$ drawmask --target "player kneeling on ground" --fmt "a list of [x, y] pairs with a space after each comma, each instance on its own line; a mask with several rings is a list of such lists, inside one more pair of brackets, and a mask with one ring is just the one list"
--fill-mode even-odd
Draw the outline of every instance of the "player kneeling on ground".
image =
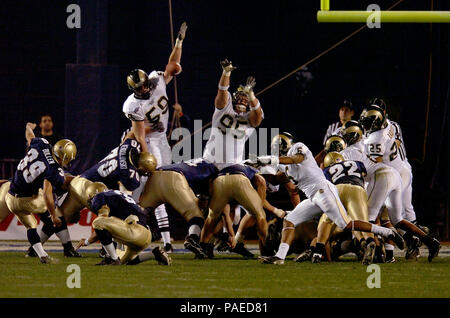
[[65, 175], [61, 167], [67, 166], [76, 157], [76, 146], [72, 141], [65, 139], [58, 141], [52, 149], [48, 141], [42, 138], [33, 138], [30, 143], [30, 149], [25, 157], [19, 164], [10, 185], [9, 190], [5, 198], [7, 208], [16, 215], [19, 220], [27, 229], [27, 237], [34, 251], [39, 256], [41, 263], [50, 263], [52, 260], [45, 251], [41, 243], [42, 239], [38, 233], [37, 228], [37, 221], [33, 214], [39, 214], [44, 223], [44, 227], [50, 228], [51, 234], [55, 233], [63, 243], [65, 254], [66, 256], [66, 251], [73, 250], [66, 224], [63, 218], [58, 217], [56, 213], [55, 206], [54, 195], [62, 195], [65, 191], [72, 177], [68, 175]]
[[[96, 182], [88, 187], [87, 192], [89, 197], [88, 204], [91, 211], [97, 214], [97, 218], [93, 221], [92, 226], [94, 231], [89, 239], [81, 239], [76, 249], [86, 246], [99, 240], [109, 255], [96, 265], [112, 265], [129, 264], [142, 251], [149, 246], [152, 237], [150, 231], [146, 225], [146, 216], [143, 209], [135, 203], [132, 197], [116, 190], [108, 190], [104, 184]], [[164, 265], [171, 265], [171, 258], [159, 247], [155, 247], [152, 252], [155, 260]], [[124, 245], [125, 249], [120, 258], [116, 251], [112, 239]]]

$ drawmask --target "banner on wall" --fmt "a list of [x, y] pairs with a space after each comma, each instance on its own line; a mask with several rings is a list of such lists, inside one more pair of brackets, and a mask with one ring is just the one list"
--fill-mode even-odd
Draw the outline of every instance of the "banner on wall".
[[[20, 222], [14, 214], [10, 213], [0, 224], [0, 240], [26, 240], [27, 238], [26, 229]], [[96, 216], [96, 215], [86, 208], [80, 211], [80, 219], [78, 223], [74, 224], [68, 224], [69, 232], [72, 240], [78, 240], [82, 238], [88, 238], [91, 234], [92, 230], [91, 225]], [[42, 222], [40, 222], [38, 215], [34, 215], [38, 221], [38, 228], [40, 229], [42, 226]], [[56, 235], [52, 235], [49, 240], [58, 240], [58, 237]]]

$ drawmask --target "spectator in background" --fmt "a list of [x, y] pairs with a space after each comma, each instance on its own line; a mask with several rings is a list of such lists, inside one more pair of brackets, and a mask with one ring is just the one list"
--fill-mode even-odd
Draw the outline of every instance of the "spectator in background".
[[[329, 137], [333, 135], [341, 135], [340, 130], [343, 125], [348, 121], [351, 120], [355, 113], [354, 108], [350, 100], [344, 100], [342, 104], [340, 104], [339, 109], [339, 121], [329, 125], [323, 140], [323, 146], [325, 147], [326, 142]], [[326, 153], [324, 148], [315, 158], [317, 163], [320, 165], [322, 163]]]
[[[41, 137], [46, 139], [52, 146], [58, 141], [64, 138], [61, 137], [61, 136], [53, 132], [53, 121], [51, 115], [44, 113], [44, 114], [40, 116], [40, 121], [39, 123], [40, 131], [36, 132], [35, 135], [37, 137]], [[27, 123], [26, 129], [30, 129], [33, 130], [36, 128], [37, 124], [33, 123]], [[27, 148], [29, 145], [31, 140], [29, 140], [26, 136], [27, 140]]]

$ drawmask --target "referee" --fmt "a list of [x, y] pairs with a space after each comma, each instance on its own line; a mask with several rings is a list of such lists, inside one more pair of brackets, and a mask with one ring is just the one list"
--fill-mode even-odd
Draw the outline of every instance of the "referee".
[[[329, 137], [333, 135], [340, 135], [340, 129], [347, 121], [351, 120], [354, 115], [354, 109], [353, 105], [350, 100], [344, 100], [342, 104], [340, 104], [339, 109], [339, 121], [329, 125], [323, 140], [323, 146], [325, 147], [326, 142]], [[315, 159], [319, 166], [323, 163], [324, 158], [326, 153], [324, 148], [320, 153], [316, 155]]]
[[354, 109], [352, 103], [348, 100], [344, 100], [344, 102], [340, 105], [339, 110], [339, 121], [331, 124], [329, 125], [323, 140], [323, 146], [325, 146], [326, 142], [327, 139], [331, 136], [336, 134], [340, 135], [340, 129], [347, 121], [351, 120], [354, 115]]

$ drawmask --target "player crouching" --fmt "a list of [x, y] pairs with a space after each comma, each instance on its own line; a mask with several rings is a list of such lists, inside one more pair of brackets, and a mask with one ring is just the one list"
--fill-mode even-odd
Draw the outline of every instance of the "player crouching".
[[[152, 237], [151, 233], [146, 224], [146, 217], [142, 208], [136, 204], [132, 197], [116, 190], [107, 190], [106, 186], [98, 181], [89, 186], [87, 190], [89, 198], [88, 203], [90, 210], [99, 216], [91, 223], [94, 231], [89, 239], [81, 239], [76, 249], [86, 246], [99, 240], [106, 251], [108, 255], [97, 265], [112, 265], [129, 264], [142, 251], [149, 246]], [[171, 265], [171, 258], [159, 247], [155, 247], [152, 252], [154, 259], [159, 263], [165, 265]], [[113, 239], [125, 246], [125, 251], [121, 252], [120, 259], [113, 243]]]

